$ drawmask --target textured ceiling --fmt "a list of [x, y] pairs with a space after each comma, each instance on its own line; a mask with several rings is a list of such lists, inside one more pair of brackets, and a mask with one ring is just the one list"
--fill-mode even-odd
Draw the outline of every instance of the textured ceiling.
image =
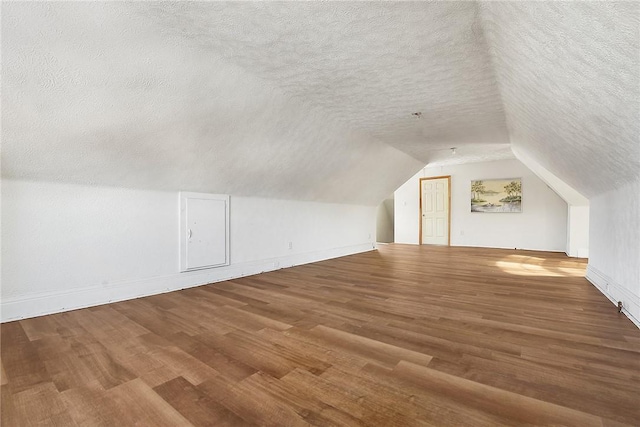
[[[513, 157], [510, 143], [588, 196], [638, 176], [640, 168], [638, 116], [639, 89], [638, 4], [597, 3], [351, 2], [2, 3], [2, 172], [4, 177], [156, 189], [219, 192], [241, 195], [376, 204], [425, 164], [445, 164]], [[452, 157], [449, 148], [457, 146], [457, 155]]]
[[[477, 4], [470, 2], [293, 2], [178, 3], [160, 3], [144, 13], [153, 17], [165, 31], [182, 37], [274, 83], [293, 96], [309, 100], [349, 127], [363, 132], [403, 151], [426, 163], [431, 160], [431, 150], [469, 144], [503, 143], [508, 154], [508, 138], [502, 106], [479, 20]], [[421, 112], [421, 119], [411, 116], [415, 112]]]
[[280, 88], [250, 71], [226, 61], [215, 52], [204, 50], [186, 36], [165, 34], [149, 15], [147, 3], [9, 3], [2, 3], [3, 88], [3, 138], [2, 171], [4, 177], [164, 190], [184, 190], [291, 199], [376, 204], [423, 165], [421, 161], [336, 121], [309, 99], [292, 98]]
[[483, 24], [490, 44], [513, 146], [526, 152], [539, 163], [586, 196], [592, 196], [640, 177], [640, 2], [514, 2], [482, 4]]

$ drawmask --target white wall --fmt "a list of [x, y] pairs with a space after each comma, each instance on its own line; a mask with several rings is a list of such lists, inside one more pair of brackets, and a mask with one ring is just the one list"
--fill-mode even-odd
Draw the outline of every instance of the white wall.
[[394, 238], [396, 243], [419, 244], [419, 178], [424, 176], [424, 168], [398, 188], [394, 193]]
[[589, 258], [589, 206], [578, 206], [568, 205], [567, 232], [567, 237], [566, 252], [568, 256], [580, 258]]
[[559, 178], [535, 160], [528, 153], [525, 148], [514, 146], [512, 149], [515, 156], [520, 161], [546, 184], [568, 204], [568, 214], [566, 252], [569, 257], [589, 258], [589, 200], [584, 196]]
[[390, 243], [394, 242], [394, 202], [393, 197], [385, 200], [377, 207], [377, 220], [376, 241], [383, 243]]
[[376, 228], [376, 207], [252, 198], [231, 197], [230, 266], [179, 274], [178, 216], [179, 212], [178, 193], [10, 180], [2, 180], [2, 228], [1, 317], [2, 321], [99, 304], [167, 291], [373, 249]]
[[[530, 170], [517, 160], [504, 160], [500, 161], [438, 167], [434, 168], [425, 168], [400, 187], [395, 193], [395, 243], [419, 244], [419, 177], [451, 175], [451, 246], [470, 246], [553, 251], [565, 251], [567, 238], [567, 204]], [[522, 177], [523, 199], [523, 212], [515, 214], [503, 213], [487, 214], [470, 212], [470, 185], [472, 180], [509, 178]]]
[[634, 182], [594, 197], [590, 199], [590, 255], [587, 273], [587, 278], [609, 298], [614, 302], [622, 301], [628, 315], [635, 324], [640, 328], [640, 178]]

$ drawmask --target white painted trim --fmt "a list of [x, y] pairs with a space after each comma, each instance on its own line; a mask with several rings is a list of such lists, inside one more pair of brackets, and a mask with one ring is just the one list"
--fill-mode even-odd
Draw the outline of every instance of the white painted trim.
[[298, 254], [231, 265], [212, 269], [192, 271], [139, 280], [125, 281], [105, 286], [93, 286], [53, 292], [46, 292], [15, 298], [3, 299], [0, 303], [0, 322], [5, 322], [61, 312], [174, 291], [261, 273], [299, 265], [375, 250], [375, 244], [369, 243]]
[[541, 249], [518, 247], [516, 248], [504, 246], [492, 246], [482, 245], [464, 244], [462, 245], [450, 245], [457, 247], [483, 248], [492, 249], [502, 249], [520, 251], [532, 251], [543, 252], [562, 253], [566, 253], [562, 250], [555, 250]]
[[615, 282], [608, 276], [589, 264], [587, 267], [586, 279], [590, 282], [611, 301], [617, 306], [618, 301], [623, 301], [623, 313], [640, 329], [640, 298], [625, 287]]

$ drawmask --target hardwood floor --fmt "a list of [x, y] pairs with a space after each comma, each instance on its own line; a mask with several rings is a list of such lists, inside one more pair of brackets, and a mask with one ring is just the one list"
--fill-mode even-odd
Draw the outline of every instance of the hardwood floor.
[[640, 331], [583, 277], [586, 263], [558, 254], [522, 251], [389, 245], [372, 252], [161, 295], [4, 324], [1, 328], [2, 425], [121, 426], [357, 425], [402, 426], [425, 425], [443, 426], [556, 425], [593, 426], [640, 425]]

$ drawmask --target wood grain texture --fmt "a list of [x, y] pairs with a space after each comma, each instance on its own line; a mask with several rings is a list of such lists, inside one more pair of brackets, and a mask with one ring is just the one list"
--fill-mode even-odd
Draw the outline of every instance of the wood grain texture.
[[640, 425], [640, 331], [584, 278], [585, 262], [554, 253], [469, 248], [384, 245], [380, 250], [167, 294], [3, 324], [1, 328], [2, 425], [78, 425], [99, 426], [122, 425], [240, 426], [245, 425], [405, 426], [594, 425]]

